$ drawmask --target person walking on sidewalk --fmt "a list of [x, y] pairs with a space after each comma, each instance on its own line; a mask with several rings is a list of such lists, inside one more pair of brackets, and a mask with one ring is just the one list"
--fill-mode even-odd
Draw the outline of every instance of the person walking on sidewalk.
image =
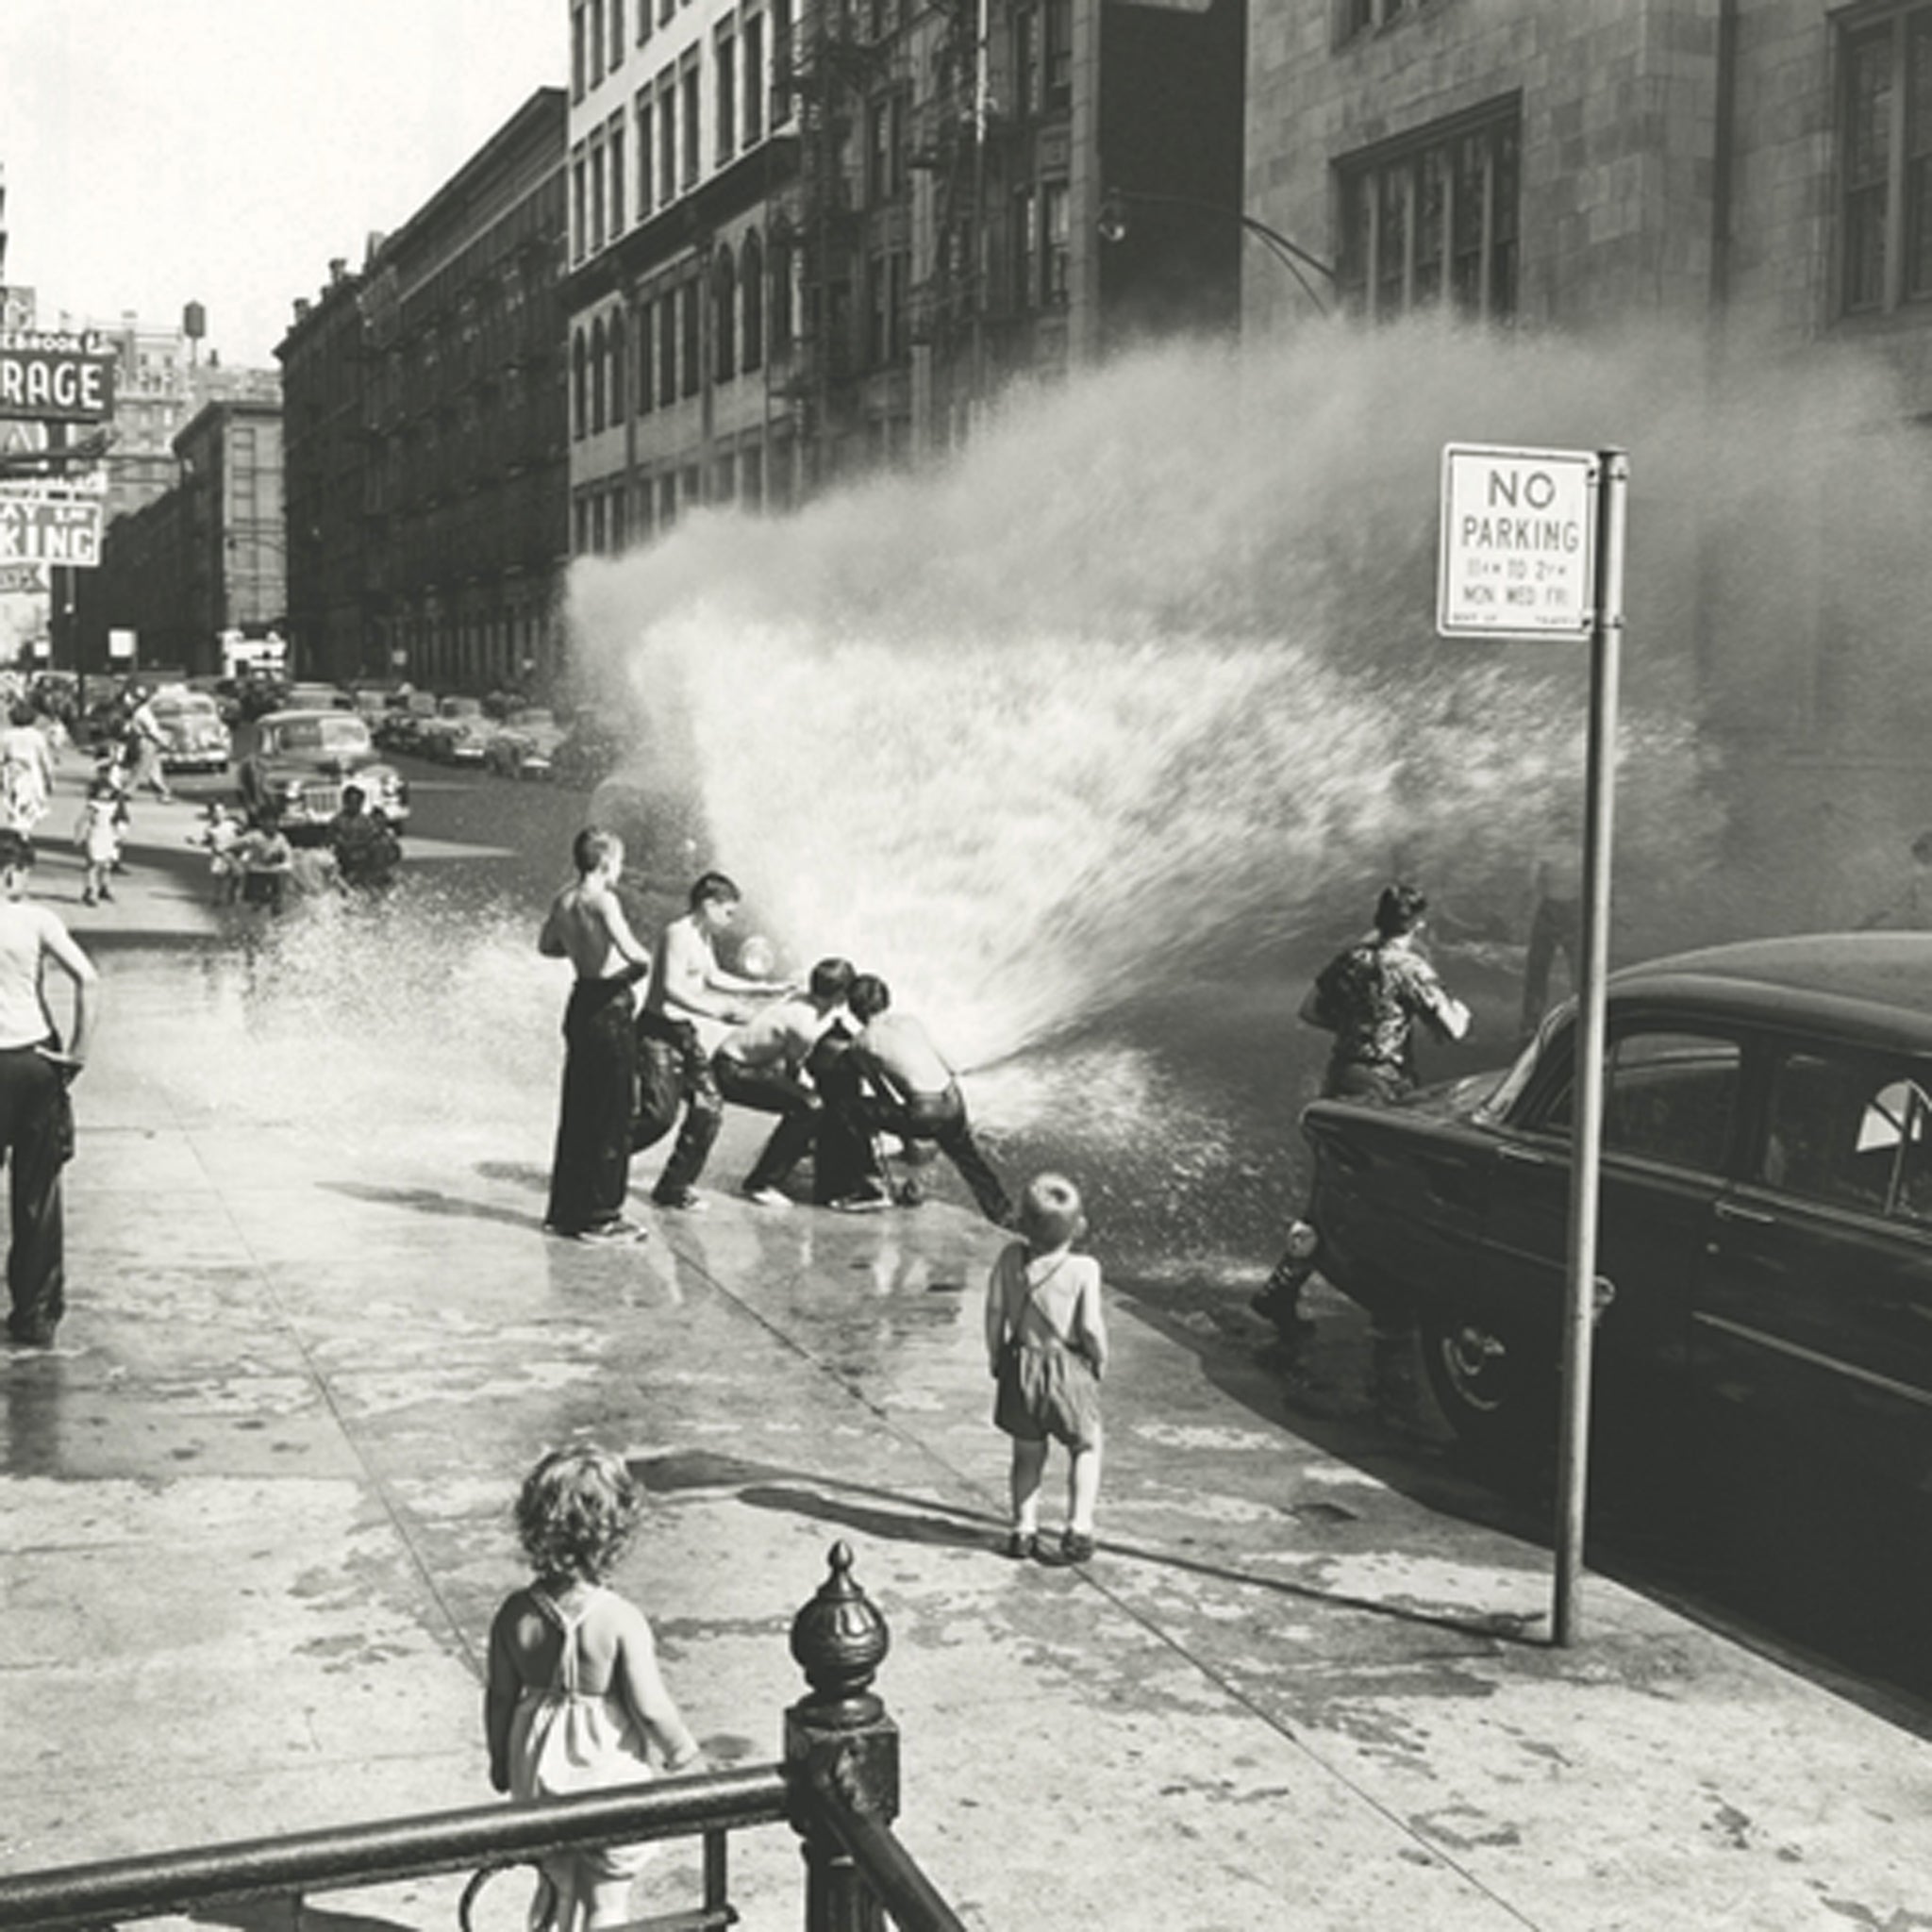
[[822, 1107], [822, 1097], [805, 1077], [806, 1063], [820, 1041], [834, 1024], [855, 975], [850, 961], [829, 957], [814, 965], [805, 993], [779, 999], [726, 1037], [714, 1054], [711, 1066], [725, 1102], [782, 1117], [743, 1183], [742, 1193], [758, 1206], [782, 1209], [791, 1205], [782, 1186], [797, 1163], [814, 1146]]
[[643, 1152], [668, 1134], [683, 1108], [684, 1124], [651, 1197], [658, 1208], [695, 1210], [706, 1205], [696, 1187], [722, 1124], [724, 1101], [711, 1068], [711, 1055], [732, 1027], [753, 1017], [753, 997], [774, 995], [783, 989], [729, 973], [718, 961], [715, 942], [734, 923], [742, 897], [730, 877], [717, 871], [703, 874], [690, 888], [688, 910], [661, 930], [644, 1009], [638, 1021], [639, 1092], [632, 1135], [633, 1154]]
[[1040, 1495], [1051, 1440], [1060, 1441], [1070, 1451], [1068, 1519], [1058, 1551], [1060, 1562], [1078, 1564], [1092, 1558], [1103, 1441], [1099, 1390], [1108, 1356], [1098, 1260], [1073, 1251], [1087, 1230], [1078, 1190], [1062, 1175], [1042, 1173], [1024, 1189], [1018, 1214], [1022, 1239], [1004, 1249], [990, 1274], [985, 1310], [985, 1337], [991, 1373], [996, 1383], [994, 1424], [1012, 1439], [1010, 1483], [1012, 1524], [1005, 1553], [1018, 1560], [1042, 1556], [1039, 1528]]
[[163, 764], [164, 736], [152, 702], [153, 691], [142, 685], [134, 691], [134, 703], [126, 720], [127, 742], [133, 754], [133, 791], [147, 786], [163, 804], [172, 803], [174, 795], [167, 782]]
[[[64, 1220], [60, 1170], [73, 1152], [73, 1113], [67, 1089], [87, 1062], [95, 1022], [99, 982], [95, 968], [54, 912], [25, 898], [32, 847], [21, 833], [0, 829], [0, 1147], [10, 1166], [10, 1239], [7, 1263], [10, 1301], [8, 1333], [13, 1342], [38, 1348], [51, 1345], [64, 1310]], [[73, 1024], [64, 1047], [47, 1004], [43, 980], [50, 960], [73, 981]]]
[[632, 988], [650, 972], [651, 956], [632, 932], [615, 891], [624, 862], [624, 844], [612, 832], [593, 825], [577, 832], [572, 852], [577, 877], [556, 895], [538, 939], [540, 954], [571, 961], [575, 976], [563, 1023], [566, 1057], [545, 1226], [560, 1236], [597, 1243], [641, 1240], [645, 1230], [625, 1217], [637, 1053]]
[[[703, 1753], [660, 1674], [652, 1629], [643, 1611], [607, 1586], [608, 1577], [635, 1537], [642, 1504], [638, 1486], [622, 1458], [596, 1444], [578, 1442], [544, 1455], [524, 1482], [516, 1505], [516, 1525], [534, 1580], [507, 1597], [493, 1620], [489, 1648], [485, 1723], [492, 1788], [522, 1802], [557, 1799], [698, 1768]], [[541, 1869], [552, 1895], [530, 1922], [547, 1932], [595, 1932], [628, 1922], [632, 1883], [657, 1847], [643, 1842], [565, 1850], [544, 1857]]]
[[55, 756], [31, 704], [22, 699], [10, 706], [8, 726], [0, 733], [0, 825], [29, 837], [50, 808], [55, 781]]

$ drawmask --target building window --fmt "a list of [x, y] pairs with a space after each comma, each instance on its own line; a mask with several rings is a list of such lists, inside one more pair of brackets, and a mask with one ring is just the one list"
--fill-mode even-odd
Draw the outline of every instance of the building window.
[[783, 127], [791, 120], [792, 111], [793, 23], [792, 0], [773, 0], [771, 11], [772, 28], [772, 102], [771, 124], [774, 128]]
[[734, 158], [737, 149], [737, 97], [736, 36], [727, 23], [718, 29], [714, 42], [716, 143], [716, 165], [722, 169]]
[[625, 0], [608, 0], [609, 16], [608, 64], [610, 71], [615, 72], [624, 63], [626, 44]]
[[668, 407], [675, 402], [677, 395], [677, 337], [675, 295], [668, 294], [661, 298], [658, 306], [658, 400], [660, 406]]
[[[676, 7], [676, 0], [658, 0], [657, 18], [660, 25], [669, 24], [675, 17]], [[649, 0], [641, 0], [641, 5], [647, 5]]]
[[636, 310], [637, 340], [636, 386], [637, 407], [639, 414], [650, 413], [654, 406], [654, 335], [655, 305], [647, 299], [640, 303]]
[[738, 301], [736, 267], [731, 250], [724, 248], [720, 251], [713, 271], [713, 328], [714, 379], [721, 384], [731, 380], [736, 375], [736, 325]]
[[1341, 222], [1340, 287], [1350, 306], [1374, 317], [1388, 318], [1447, 300], [1463, 315], [1506, 322], [1515, 314], [1518, 273], [1519, 110], [1514, 100], [1505, 108], [1425, 130], [1421, 136], [1343, 161], [1336, 168]]
[[889, 199], [891, 190], [891, 118], [889, 102], [885, 99], [875, 99], [867, 106], [867, 196], [869, 205], [877, 206]]
[[1041, 300], [1048, 307], [1063, 307], [1068, 302], [1071, 235], [1071, 200], [1067, 182], [1048, 182], [1041, 186], [1043, 246], [1041, 269]]
[[748, 373], [758, 370], [762, 364], [764, 322], [763, 253], [758, 234], [755, 230], [748, 234], [743, 244], [741, 282], [742, 299], [741, 367]]
[[1336, 0], [1334, 43], [1339, 49], [1363, 35], [1379, 31], [1394, 24], [1406, 14], [1416, 10], [1421, 0]]
[[1845, 29], [1841, 44], [1840, 168], [1840, 308], [1847, 314], [1884, 312], [1932, 294], [1932, 6], [1897, 7], [1883, 17]]
[[588, 233], [588, 189], [585, 161], [581, 150], [574, 154], [572, 165], [572, 228], [573, 260], [581, 260], [586, 253]]
[[701, 328], [700, 288], [694, 278], [687, 283], [679, 290], [679, 359], [681, 366], [681, 393], [686, 397], [697, 396], [701, 388]]
[[614, 425], [623, 423], [626, 412], [625, 379], [628, 365], [624, 310], [618, 309], [610, 316], [608, 345], [609, 422]]
[[574, 439], [580, 440], [586, 433], [588, 419], [588, 353], [584, 332], [580, 329], [574, 333], [572, 355], [572, 431]]
[[607, 147], [609, 168], [610, 230], [613, 241], [623, 234], [626, 225], [625, 205], [625, 133], [622, 113], [611, 118], [607, 134]]
[[589, 351], [591, 401], [590, 429], [593, 434], [603, 431], [607, 422], [607, 336], [603, 320], [600, 316], [592, 325]]
[[658, 84], [658, 197], [660, 206], [669, 204], [676, 194], [676, 101], [675, 77], [667, 74]]
[[1033, 277], [1038, 247], [1037, 205], [1034, 190], [1029, 184], [1015, 191], [1012, 196], [1010, 274], [1013, 305], [1016, 309], [1024, 310], [1033, 305]]
[[637, 42], [641, 46], [648, 42], [654, 33], [654, 10], [653, 0], [637, 0]]
[[1071, 106], [1073, 59], [1072, 43], [1072, 0], [1046, 0], [1043, 9], [1044, 47], [1044, 107], [1049, 111], [1067, 109]]
[[587, 53], [585, 37], [587, 25], [585, 7], [581, 1], [572, 8], [571, 25], [572, 97], [575, 101], [582, 101], [586, 91]]
[[603, 248], [607, 238], [607, 205], [605, 143], [601, 130], [591, 136], [589, 152], [589, 175], [591, 202], [590, 248], [594, 251]]
[[1024, 120], [1037, 112], [1039, 101], [1039, 68], [1037, 36], [1037, 14], [1031, 6], [1023, 6], [1015, 9], [1011, 18], [1011, 33], [1014, 112]]
[[700, 99], [701, 78], [694, 50], [681, 64], [679, 78], [680, 108], [683, 122], [681, 184], [687, 191], [697, 186], [701, 168], [700, 133]]
[[744, 142], [749, 147], [763, 138], [765, 81], [763, 70], [764, 23], [761, 15], [752, 14], [744, 20], [741, 37], [741, 60]]
[[774, 358], [787, 355], [792, 347], [795, 323], [792, 267], [793, 250], [790, 233], [780, 228], [774, 235], [770, 253], [769, 278], [770, 298], [767, 341], [771, 356]]
[[661, 529], [668, 529], [676, 522], [678, 507], [678, 489], [676, 474], [668, 472], [658, 480], [658, 526]]
[[640, 220], [649, 219], [654, 204], [653, 168], [654, 164], [654, 134], [653, 107], [647, 92], [641, 90], [635, 99], [637, 158], [637, 207]]
[[590, 85], [594, 88], [602, 80], [605, 71], [605, 0], [589, 0], [589, 22], [587, 29], [590, 58]]

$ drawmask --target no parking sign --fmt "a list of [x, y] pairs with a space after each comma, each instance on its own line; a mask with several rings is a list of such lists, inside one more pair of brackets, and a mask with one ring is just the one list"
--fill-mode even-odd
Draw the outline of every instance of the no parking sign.
[[1596, 543], [1601, 461], [1595, 452], [1451, 444], [1443, 452], [1437, 629], [1443, 637], [1589, 638], [1597, 616]]

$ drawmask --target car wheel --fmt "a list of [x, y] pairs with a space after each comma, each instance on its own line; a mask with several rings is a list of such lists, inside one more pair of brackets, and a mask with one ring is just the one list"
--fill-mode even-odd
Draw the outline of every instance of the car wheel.
[[1474, 1307], [1452, 1307], [1427, 1313], [1421, 1324], [1424, 1364], [1439, 1407], [1460, 1441], [1481, 1454], [1518, 1452], [1533, 1444], [1553, 1420], [1555, 1389], [1554, 1365], [1547, 1351], [1518, 1324]]

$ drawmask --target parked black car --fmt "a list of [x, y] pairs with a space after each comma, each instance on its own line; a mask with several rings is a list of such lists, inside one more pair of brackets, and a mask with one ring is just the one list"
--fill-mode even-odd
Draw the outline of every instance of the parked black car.
[[[1659, 959], [1611, 976], [1597, 1264], [1612, 1296], [1596, 1322], [1594, 1401], [1602, 1417], [1658, 1428], [1686, 1404], [1713, 1403], [1876, 1491], [1932, 1498], [1932, 934], [1872, 933], [1763, 940]], [[1451, 1424], [1474, 1446], [1516, 1454], [1548, 1441], [1557, 1405], [1569, 1201], [1575, 1010], [1557, 1011], [1509, 1069], [1425, 1090], [1389, 1108], [1319, 1101], [1303, 1117], [1316, 1162], [1310, 1213], [1324, 1277], [1373, 1311], [1417, 1318], [1432, 1387]]]

